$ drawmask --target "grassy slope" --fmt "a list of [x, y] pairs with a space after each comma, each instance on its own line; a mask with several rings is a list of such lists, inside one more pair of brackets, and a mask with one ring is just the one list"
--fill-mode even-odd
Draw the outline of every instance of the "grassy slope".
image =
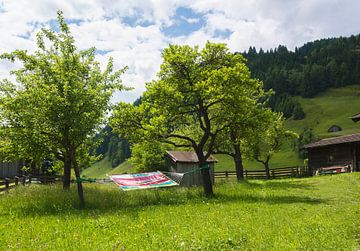
[[107, 156], [106, 155], [103, 159], [95, 163], [90, 167], [82, 171], [82, 176], [86, 177], [95, 178], [106, 178], [106, 174], [127, 173], [134, 171], [132, 165], [126, 161], [122, 163], [116, 167], [112, 168], [109, 160]]
[[[360, 132], [360, 125], [353, 122], [350, 118], [353, 115], [360, 112], [360, 86], [350, 86], [342, 88], [331, 89], [321, 94], [315, 98], [306, 99], [302, 98], [298, 98], [306, 114], [306, 118], [300, 121], [288, 120], [286, 124], [287, 127], [297, 132], [301, 132], [303, 128], [307, 126], [313, 128], [313, 132], [321, 138], [330, 137]], [[328, 128], [335, 124], [342, 127], [343, 131], [336, 133], [327, 133]]]
[[113, 185], [85, 184], [85, 197], [88, 203], [84, 210], [75, 209], [78, 201], [75, 186], [68, 192], [64, 192], [60, 185], [46, 186], [42, 185], [20, 186], [0, 196], [0, 235], [0, 250], [37, 250], [123, 250], [215, 250], [360, 250], [360, 199], [359, 195], [360, 185], [360, 173], [324, 176], [301, 179], [289, 179], [265, 181], [251, 181], [239, 183], [219, 183], [215, 185], [216, 198], [204, 198], [200, 188], [172, 188], [142, 191], [121, 192]]

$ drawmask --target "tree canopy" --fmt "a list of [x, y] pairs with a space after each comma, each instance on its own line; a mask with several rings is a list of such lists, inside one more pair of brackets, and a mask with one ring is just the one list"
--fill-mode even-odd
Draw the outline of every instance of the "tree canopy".
[[201, 169], [205, 194], [213, 194], [209, 170], [204, 167], [208, 158], [213, 151], [216, 138], [221, 132], [229, 127], [234, 119], [228, 111], [236, 109], [242, 110], [246, 107], [254, 105], [254, 96], [261, 96], [263, 92], [261, 82], [251, 78], [243, 56], [237, 53], [231, 53], [224, 44], [216, 44], [208, 42], [202, 50], [197, 47], [171, 45], [163, 51], [163, 61], [157, 80], [147, 83], [146, 90], [143, 95], [141, 104], [137, 107], [122, 103], [118, 105], [114, 112], [112, 127], [122, 135], [135, 141], [148, 140], [155, 140], [178, 147], [192, 148], [197, 155]]
[[[60, 161], [64, 164], [64, 188], [68, 188], [70, 180], [70, 168], [73, 167], [77, 178], [80, 178], [79, 164], [87, 155], [89, 151], [88, 138], [93, 135], [105, 118], [106, 114], [110, 107], [110, 99], [114, 90], [124, 89], [120, 77], [126, 68], [113, 72], [113, 63], [111, 58], [103, 72], [95, 58], [95, 47], [82, 51], [76, 50], [75, 41], [63, 17], [63, 13], [58, 11], [59, 33], [48, 29], [42, 29], [37, 35], [37, 44], [38, 50], [31, 54], [20, 49], [10, 53], [4, 53], [0, 57], [13, 62], [17, 60], [22, 63], [22, 67], [11, 72], [16, 77], [17, 83], [12, 83], [7, 80], [2, 80], [0, 84], [0, 114], [2, 129], [2, 134], [6, 139], [7, 144], [1, 150], [13, 153], [13, 157], [34, 161], [39, 161], [43, 158], [49, 156]], [[78, 182], [79, 197], [83, 203], [81, 182]]]

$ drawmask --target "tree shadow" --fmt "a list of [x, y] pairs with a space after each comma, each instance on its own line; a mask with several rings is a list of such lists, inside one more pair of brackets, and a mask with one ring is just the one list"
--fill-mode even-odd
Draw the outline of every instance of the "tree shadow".
[[245, 187], [251, 189], [259, 189], [264, 188], [274, 190], [287, 190], [294, 189], [313, 190], [319, 190], [313, 185], [308, 183], [304, 183], [301, 179], [295, 179], [291, 181], [283, 179], [271, 180], [257, 180], [253, 179], [255, 180], [244, 180], [238, 183]]
[[[225, 190], [218, 191], [213, 197], [207, 198], [203, 195], [201, 188], [172, 188], [124, 192], [110, 187], [100, 188], [99, 185], [95, 186], [85, 186], [85, 197], [86, 203], [85, 208], [80, 209], [76, 190], [64, 191], [59, 186], [31, 199], [23, 198], [23, 203], [8, 203], [7, 211], [0, 212], [1, 215], [15, 214], [22, 217], [46, 216], [57, 215], [74, 215], [85, 218], [90, 217], [94, 217], [115, 212], [133, 218], [137, 218], [139, 212], [148, 207], [169, 206], [177, 206], [185, 204], [202, 204], [205, 202], [209, 202], [213, 205], [225, 203], [231, 203], [235, 202], [244, 203], [275, 204], [285, 204], [304, 203], [314, 205], [327, 202], [322, 199], [304, 196], [267, 194], [251, 193], [251, 190], [242, 190], [241, 187], [247, 187], [252, 189], [256, 189], [263, 186], [273, 189], [282, 189], [284, 184], [273, 183], [269, 186], [252, 182], [247, 182], [228, 192]], [[300, 188], [309, 189], [303, 184], [295, 184], [290, 186], [292, 188]]]
[[306, 196], [278, 195], [265, 195], [267, 196], [257, 195], [246, 194], [242, 195], [240, 194], [234, 195], [223, 194], [220, 196], [216, 196], [215, 199], [220, 202], [224, 203], [229, 202], [236, 202], [253, 203], [276, 204], [290, 204], [303, 203], [313, 205], [324, 203], [328, 202], [327, 201], [323, 199], [310, 197]]

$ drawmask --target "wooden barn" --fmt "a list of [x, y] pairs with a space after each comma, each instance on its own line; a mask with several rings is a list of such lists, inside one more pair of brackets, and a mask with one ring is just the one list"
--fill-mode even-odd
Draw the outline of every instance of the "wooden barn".
[[[165, 157], [165, 162], [167, 167], [171, 170], [175, 169], [179, 173], [183, 173], [198, 169], [199, 162], [197, 156], [195, 152], [177, 151], [167, 151]], [[200, 171], [196, 171], [192, 173], [185, 174], [181, 182], [181, 186], [197, 186], [202, 185], [202, 179]], [[210, 167], [210, 174], [213, 184], [214, 182], [214, 166], [217, 161], [213, 156], [210, 156], [207, 161]]]
[[354, 134], [324, 139], [304, 146], [308, 152], [308, 163], [309, 169], [314, 173], [319, 170], [330, 170], [333, 168], [345, 166], [347, 168], [346, 171], [360, 171], [360, 133]]

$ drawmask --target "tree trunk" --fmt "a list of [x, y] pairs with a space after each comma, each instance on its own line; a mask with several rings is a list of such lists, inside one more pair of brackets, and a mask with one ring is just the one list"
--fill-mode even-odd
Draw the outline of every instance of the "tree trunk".
[[236, 172], [237, 180], [240, 181], [244, 179], [243, 171], [243, 167], [241, 150], [240, 145], [237, 141], [236, 134], [234, 130], [231, 130], [230, 134], [230, 138], [233, 143], [234, 152], [233, 159], [234, 159]]
[[238, 181], [242, 181], [244, 178], [244, 171], [243, 167], [242, 158], [238, 159], [235, 159], [235, 163], [236, 173], [237, 179]]
[[83, 192], [82, 182], [81, 184], [80, 179], [80, 172], [79, 168], [75, 155], [74, 151], [71, 151], [71, 161], [73, 165], [77, 182], [77, 187], [80, 203], [80, 207], [83, 208], [85, 204]]
[[240, 146], [239, 144], [234, 144], [234, 149], [235, 154], [233, 156], [235, 164], [236, 173], [237, 179], [238, 181], [242, 181], [244, 178], [244, 172], [243, 167], [242, 156]]
[[68, 190], [70, 188], [71, 174], [71, 160], [69, 156], [66, 156], [64, 160], [64, 165], [63, 182], [63, 188], [64, 190]]
[[[209, 197], [213, 195], [213, 190], [212, 183], [210, 175], [210, 171], [209, 168], [204, 168], [206, 169], [201, 169], [202, 178], [203, 182], [203, 186], [205, 195]], [[206, 163], [204, 164], [200, 164], [199, 167], [201, 168], [205, 166], [203, 165], [207, 165]]]
[[264, 163], [266, 175], [266, 179], [270, 179], [270, 175], [269, 164], [269, 159], [267, 159]]

